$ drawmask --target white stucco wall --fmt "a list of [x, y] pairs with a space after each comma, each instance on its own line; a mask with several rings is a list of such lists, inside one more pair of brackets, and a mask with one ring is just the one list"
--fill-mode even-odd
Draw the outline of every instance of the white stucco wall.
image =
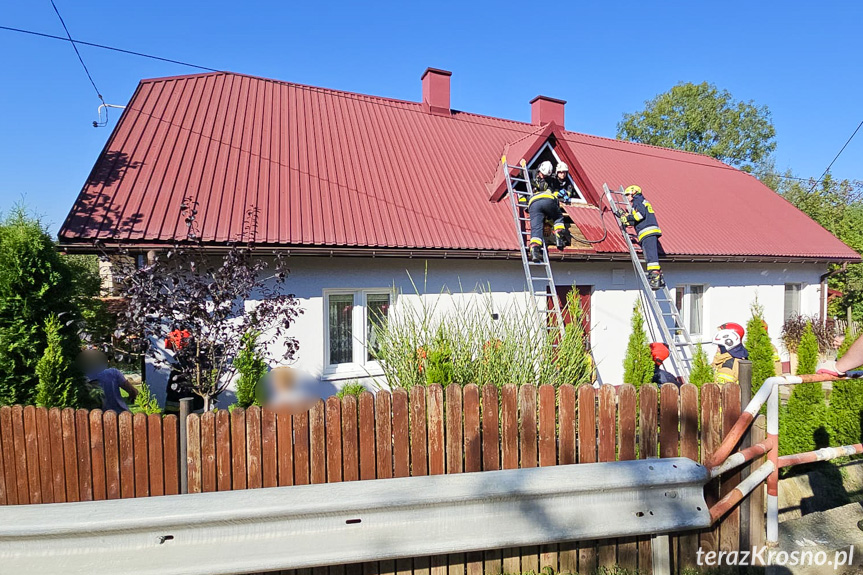
[[[332, 289], [388, 289], [394, 286], [397, 294], [396, 308], [416, 299], [418, 290], [428, 302], [435, 299], [443, 292], [468, 293], [481, 284], [494, 298], [496, 310], [503, 311], [510, 305], [525, 305], [524, 278], [520, 261], [363, 258], [293, 257], [288, 260], [290, 272], [286, 288], [298, 297], [303, 313], [288, 332], [301, 343], [294, 366], [324, 379], [324, 391], [333, 391], [348, 381], [357, 379], [370, 384], [363, 370], [341, 369], [334, 373], [324, 365], [325, 342], [324, 291]], [[785, 283], [804, 284], [800, 296], [800, 313], [818, 315], [820, 296], [819, 276], [826, 271], [826, 266], [809, 264], [667, 264], [663, 265], [668, 287], [684, 284], [704, 284], [704, 334], [695, 340], [710, 341], [718, 324], [731, 321], [745, 325], [750, 316], [750, 307], [756, 298], [764, 306], [770, 334], [777, 348], [782, 349], [778, 339], [783, 321]], [[636, 281], [632, 267], [623, 262], [613, 263], [566, 262], [553, 265], [557, 285], [593, 285], [591, 306], [592, 322], [591, 341], [602, 380], [608, 383], [621, 383], [623, 358], [629, 333], [632, 307], [638, 296]], [[157, 382], [154, 387], [160, 397], [165, 393]], [[223, 407], [231, 400], [229, 395], [219, 404]], [[443, 312], [446, 308], [445, 301], [437, 310]]]

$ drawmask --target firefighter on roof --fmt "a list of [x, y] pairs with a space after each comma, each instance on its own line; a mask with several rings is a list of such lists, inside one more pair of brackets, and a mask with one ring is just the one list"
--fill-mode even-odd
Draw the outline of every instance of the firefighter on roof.
[[[529, 199], [522, 195], [518, 197], [519, 204], [522, 208], [527, 207], [530, 217], [531, 238], [529, 243], [532, 261], [538, 263], [543, 261], [543, 232], [544, 222], [547, 218], [552, 221], [554, 234], [558, 249], [563, 250], [567, 244], [567, 234], [564, 222], [563, 213], [559, 205], [557, 185], [552, 177], [553, 167], [551, 161], [545, 161], [540, 164], [532, 184], [533, 194]], [[570, 203], [567, 196], [566, 203]]]
[[658, 258], [659, 239], [662, 235], [652, 204], [643, 197], [641, 188], [636, 185], [629, 185], [624, 192], [632, 207], [631, 213], [618, 215], [623, 226], [633, 226], [645, 257], [650, 287], [654, 290], [662, 288], [665, 284]]

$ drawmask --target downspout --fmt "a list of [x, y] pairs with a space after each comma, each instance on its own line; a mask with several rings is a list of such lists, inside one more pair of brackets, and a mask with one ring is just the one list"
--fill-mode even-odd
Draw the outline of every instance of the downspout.
[[840, 273], [847, 271], [847, 262], [844, 262], [841, 267], [821, 275], [819, 279], [821, 286], [821, 292], [820, 313], [822, 326], [826, 326], [828, 303], [828, 291], [827, 280], [831, 277]]

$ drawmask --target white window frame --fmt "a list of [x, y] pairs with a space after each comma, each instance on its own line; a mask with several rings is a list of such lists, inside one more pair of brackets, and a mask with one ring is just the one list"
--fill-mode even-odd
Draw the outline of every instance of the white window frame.
[[[679, 310], [683, 324], [686, 327], [694, 341], [699, 342], [703, 342], [705, 337], [709, 335], [709, 329], [706, 324], [707, 317], [709, 317], [707, 292], [709, 288], [708, 284], [700, 283], [690, 283], [688, 284], [678, 284], [675, 288], [675, 304], [678, 298], [678, 290], [683, 290], [682, 299], [682, 309]], [[692, 293], [691, 288], [694, 286], [701, 287], [701, 333], [691, 333], [690, 314], [692, 307]]]
[[[556, 153], [553, 147], [552, 147], [547, 140], [533, 157], [527, 165], [531, 167], [547, 148], [549, 150], [557, 162], [561, 161], [559, 156]], [[569, 181], [579, 196], [572, 199], [572, 203], [587, 204], [584, 194], [580, 189], [572, 177], [571, 172], [568, 172], [567, 177]]]
[[805, 285], [801, 282], [788, 282], [783, 285], [783, 322], [789, 319], [788, 311], [786, 308], [786, 295], [788, 290], [788, 286], [797, 286], [796, 297], [796, 309], [792, 316], [801, 314], [802, 306], [802, 295]]
[[[326, 380], [383, 376], [383, 371], [378, 361], [366, 359], [367, 355], [366, 327], [367, 317], [367, 301], [369, 295], [387, 295], [390, 299], [390, 310], [392, 310], [396, 297], [393, 288], [333, 288], [323, 290], [322, 296], [323, 340], [323, 364], [322, 377]], [[329, 299], [330, 295], [353, 295], [352, 319], [353, 325], [353, 336], [352, 361], [348, 363], [330, 364]]]

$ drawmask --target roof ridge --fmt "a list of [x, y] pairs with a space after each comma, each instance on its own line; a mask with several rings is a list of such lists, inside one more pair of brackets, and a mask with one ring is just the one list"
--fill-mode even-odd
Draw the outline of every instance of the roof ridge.
[[564, 135], [569, 134], [602, 140], [627, 145], [645, 147], [653, 149], [676, 153], [693, 155], [715, 163], [718, 163], [729, 168], [737, 170], [738, 169], [708, 155], [691, 151], [665, 147], [649, 144], [597, 135], [562, 129]]
[[[311, 91], [332, 94], [336, 96], [362, 98], [383, 105], [387, 103], [395, 103], [408, 105], [417, 109], [411, 111], [425, 113], [421, 110], [422, 102], [411, 101], [402, 99], [318, 86], [236, 72], [227, 71], [201, 73], [141, 79], [140, 84], [210, 76], [228, 75], [249, 78], [255, 80], [274, 83]], [[466, 121], [466, 119], [457, 117], [457, 115], [465, 115], [478, 118], [483, 118], [500, 122], [515, 124], [526, 127], [531, 127], [535, 125], [527, 122], [482, 114], [456, 109], [450, 109], [453, 114], [449, 117], [455, 120]], [[532, 131], [525, 135], [530, 135]]]

